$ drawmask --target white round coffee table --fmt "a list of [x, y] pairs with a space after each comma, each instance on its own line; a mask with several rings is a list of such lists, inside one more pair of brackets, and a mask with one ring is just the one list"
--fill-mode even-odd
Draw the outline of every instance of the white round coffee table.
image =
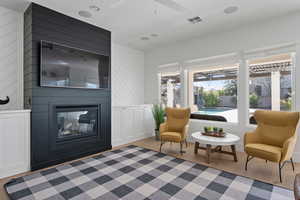
[[[198, 149], [206, 150], [207, 154], [207, 162], [210, 163], [210, 154], [215, 152], [227, 154], [231, 155], [234, 157], [234, 161], [237, 162], [237, 158], [235, 145], [239, 142], [240, 138], [238, 136], [228, 133], [227, 132], [225, 137], [215, 137], [202, 135], [201, 132], [194, 132], [196, 133], [192, 133], [192, 137], [195, 142], [195, 144], [194, 153], [197, 154], [198, 153]], [[231, 152], [222, 150], [222, 146], [231, 146]], [[203, 144], [207, 146], [205, 147], [201, 147], [200, 144]], [[216, 146], [216, 147], [212, 149], [212, 146]]]

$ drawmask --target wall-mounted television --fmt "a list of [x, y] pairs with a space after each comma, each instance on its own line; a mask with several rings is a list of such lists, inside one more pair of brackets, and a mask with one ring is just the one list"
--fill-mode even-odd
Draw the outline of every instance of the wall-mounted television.
[[110, 60], [109, 56], [100, 55], [95, 53], [67, 46], [45, 41], [41, 41], [41, 58], [40, 81], [40, 85], [43, 87], [53, 87], [76, 88], [98, 89], [110, 87]]

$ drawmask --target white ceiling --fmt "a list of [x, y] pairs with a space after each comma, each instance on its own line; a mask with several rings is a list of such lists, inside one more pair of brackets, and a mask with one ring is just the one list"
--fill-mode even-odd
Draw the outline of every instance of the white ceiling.
[[[176, 11], [162, 5], [153, 0], [31, 0], [34, 2], [79, 19], [112, 31], [113, 35], [113, 40], [119, 43], [133, 47], [138, 49], [145, 50], [195, 37], [203, 36], [211, 33], [230, 29], [234, 27], [291, 13], [300, 11], [300, 0], [173, 0], [186, 9], [183, 11]], [[17, 10], [22, 10], [26, 4], [23, 3], [29, 0], [0, 0], [0, 5]], [[229, 6], [238, 6], [239, 10], [235, 13], [228, 15], [224, 14], [224, 9]], [[94, 17], [87, 19], [79, 16], [77, 12], [81, 10], [90, 11]], [[203, 22], [196, 24], [189, 23], [186, 19], [199, 16], [203, 19]], [[92, 11], [88, 6], [95, 5], [101, 8], [99, 12]], [[144, 36], [151, 38], [146, 41], [139, 39]], [[152, 37], [151, 34], [158, 34], [158, 37]]]

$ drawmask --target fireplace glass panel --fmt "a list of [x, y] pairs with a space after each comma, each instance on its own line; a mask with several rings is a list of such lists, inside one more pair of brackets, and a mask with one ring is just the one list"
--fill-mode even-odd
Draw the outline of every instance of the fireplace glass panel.
[[87, 110], [73, 111], [58, 111], [56, 115], [57, 117], [58, 139], [60, 139], [72, 137], [83, 136], [96, 135], [97, 131], [97, 116], [98, 114], [97, 109], [85, 109]]

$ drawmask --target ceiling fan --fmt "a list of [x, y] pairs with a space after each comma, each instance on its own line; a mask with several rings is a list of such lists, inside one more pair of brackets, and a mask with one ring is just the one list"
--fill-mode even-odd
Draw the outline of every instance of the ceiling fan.
[[[182, 6], [174, 1], [175, 0], [150, 0], [153, 1], [166, 7], [172, 10], [179, 12], [185, 12], [187, 9]], [[124, 3], [126, 1], [124, 0], [106, 0], [105, 3], [107, 3], [109, 7], [116, 7]]]

